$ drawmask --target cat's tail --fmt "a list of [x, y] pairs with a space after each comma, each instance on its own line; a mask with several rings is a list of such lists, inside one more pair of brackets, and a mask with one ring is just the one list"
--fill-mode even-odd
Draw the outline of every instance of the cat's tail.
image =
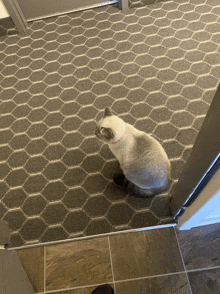
[[128, 189], [129, 192], [135, 196], [144, 197], [154, 197], [154, 196], [163, 192], [169, 189], [170, 186], [172, 181], [170, 177], [169, 177], [165, 186], [158, 188], [145, 189], [141, 188], [130, 181], [126, 178], [124, 174], [117, 174], [119, 175], [115, 175], [113, 179], [116, 184], [125, 188]]
[[126, 179], [125, 180], [125, 187], [127, 187], [130, 192], [135, 196], [144, 197], [149, 197], [147, 198], [153, 197], [158, 194], [162, 192], [161, 189], [156, 188], [146, 189], [141, 188], [130, 181]]

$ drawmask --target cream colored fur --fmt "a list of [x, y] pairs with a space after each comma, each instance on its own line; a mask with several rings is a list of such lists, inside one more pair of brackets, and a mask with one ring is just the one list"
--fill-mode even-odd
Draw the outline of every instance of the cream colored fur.
[[[127, 179], [142, 189], [161, 189], [161, 191], [166, 188], [170, 174], [170, 162], [161, 144], [154, 138], [144, 132], [138, 130], [115, 115], [105, 116], [98, 124], [99, 134], [96, 134], [99, 138], [108, 143], [110, 149], [118, 160], [125, 176]], [[113, 137], [107, 139], [101, 134], [105, 130], [102, 128], [109, 128], [113, 133]]]

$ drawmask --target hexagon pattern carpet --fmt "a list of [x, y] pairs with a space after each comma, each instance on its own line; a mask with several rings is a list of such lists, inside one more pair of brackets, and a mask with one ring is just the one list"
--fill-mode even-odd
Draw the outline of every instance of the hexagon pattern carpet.
[[130, 9], [126, 12], [119, 11], [116, 5], [106, 6], [36, 21], [30, 24], [26, 32], [18, 35], [0, 37], [0, 217], [8, 221], [12, 236], [12, 247], [22, 246], [26, 245], [151, 226], [170, 222], [172, 218], [169, 212], [170, 191], [150, 199], [139, 198], [132, 196], [113, 183], [112, 178], [119, 169], [119, 165], [108, 146], [97, 139], [94, 134], [96, 122], [102, 117], [104, 108], [108, 106], [119, 116], [139, 129], [151, 134], [163, 145], [171, 161], [172, 171], [172, 190], [179, 177], [182, 168], [189, 155], [218, 85], [220, 76], [220, 0], [174, 0]]

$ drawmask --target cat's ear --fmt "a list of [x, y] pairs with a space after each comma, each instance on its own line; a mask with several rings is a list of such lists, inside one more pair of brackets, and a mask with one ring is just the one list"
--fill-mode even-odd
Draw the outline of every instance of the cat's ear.
[[105, 108], [104, 117], [111, 116], [113, 115], [110, 109], [108, 108], [110, 107], [107, 107]]
[[108, 139], [109, 140], [114, 138], [114, 134], [111, 128], [101, 128], [101, 134], [107, 138], [105, 139]]

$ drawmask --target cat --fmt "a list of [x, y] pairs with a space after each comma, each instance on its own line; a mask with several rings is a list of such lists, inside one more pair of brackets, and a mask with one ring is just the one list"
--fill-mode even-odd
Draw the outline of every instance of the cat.
[[137, 129], [130, 124], [126, 123], [120, 118], [112, 113], [110, 109], [106, 107], [104, 112], [104, 116], [97, 124], [95, 134], [99, 139], [108, 144], [111, 151], [119, 161], [123, 174], [115, 176], [113, 179], [116, 184], [126, 187], [137, 196], [144, 196], [151, 197], [165, 191], [169, 188], [171, 181], [171, 166], [167, 154], [159, 142], [151, 136], [144, 132]]

